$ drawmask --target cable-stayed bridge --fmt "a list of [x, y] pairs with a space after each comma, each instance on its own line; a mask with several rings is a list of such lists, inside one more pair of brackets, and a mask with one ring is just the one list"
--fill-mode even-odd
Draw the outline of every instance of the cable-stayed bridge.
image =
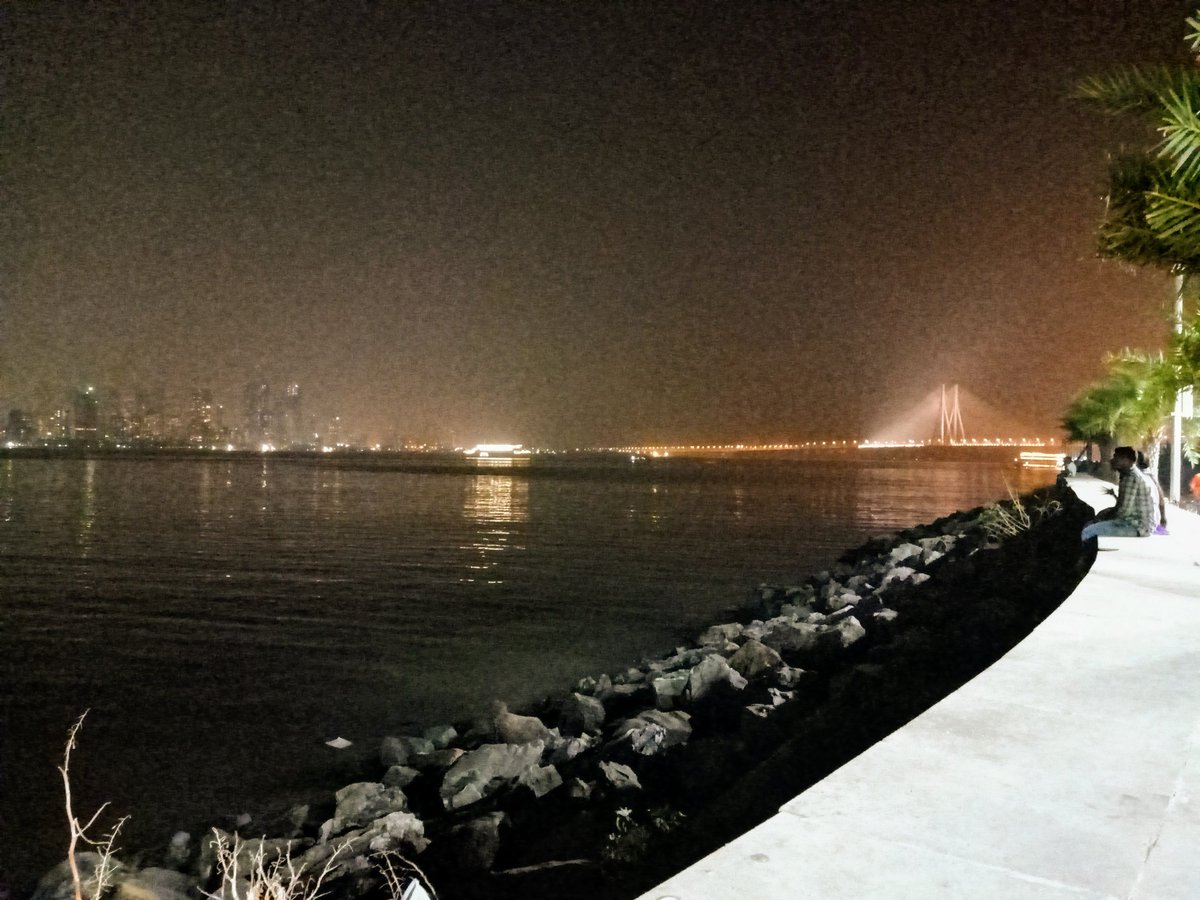
[[1056, 447], [1062, 438], [1056, 434], [1038, 434], [1009, 415], [956, 384], [940, 386], [912, 406], [900, 411], [869, 431], [867, 436], [853, 439], [836, 437], [792, 443], [737, 443], [603, 447], [594, 449], [656, 456], [717, 454], [777, 451], [830, 451], [837, 452], [859, 450], [943, 448], [1037, 448]]
[[860, 446], [1014, 446], [1045, 445], [1059, 442], [1055, 435], [1040, 435], [1009, 415], [956, 384], [941, 386], [928, 394], [919, 403], [900, 412], [874, 429], [866, 439], [858, 442]]

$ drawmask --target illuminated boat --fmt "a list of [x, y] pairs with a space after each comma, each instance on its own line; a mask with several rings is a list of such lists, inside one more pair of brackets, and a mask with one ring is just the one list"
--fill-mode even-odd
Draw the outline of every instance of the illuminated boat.
[[505, 466], [527, 464], [532, 452], [519, 444], [479, 444], [463, 451], [464, 456], [474, 460], [480, 465]]

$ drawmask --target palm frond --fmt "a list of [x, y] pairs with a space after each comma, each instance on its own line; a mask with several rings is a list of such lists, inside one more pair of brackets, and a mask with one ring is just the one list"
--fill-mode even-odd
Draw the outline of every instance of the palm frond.
[[1173, 162], [1173, 174], [1185, 179], [1196, 180], [1200, 175], [1200, 85], [1192, 84], [1169, 92], [1163, 99], [1164, 120], [1159, 129], [1164, 138], [1159, 151]]
[[1161, 113], [1164, 98], [1174, 91], [1185, 89], [1187, 85], [1200, 82], [1200, 73], [1164, 66], [1151, 67], [1132, 67], [1109, 74], [1089, 77], [1078, 83], [1073, 94], [1078, 98], [1094, 102], [1111, 114], [1142, 113], [1157, 118]]
[[1195, 53], [1200, 53], [1200, 17], [1193, 16], [1185, 20], [1189, 30], [1187, 39], [1190, 49]]
[[[1193, 270], [1200, 266], [1200, 238], [1193, 231], [1200, 223], [1191, 220], [1197, 211], [1187, 207], [1190, 202], [1198, 200], [1196, 182], [1175, 175], [1166, 159], [1146, 153], [1117, 157], [1110, 163], [1110, 185], [1105, 216], [1098, 231], [1098, 249], [1102, 256], [1121, 259], [1134, 264]], [[1164, 221], [1176, 229], [1169, 232], [1163, 231]]]
[[1154, 191], [1146, 193], [1149, 202], [1145, 215], [1147, 224], [1160, 238], [1173, 254], [1182, 257], [1194, 257], [1200, 254], [1200, 202], [1186, 197], [1179, 197]]

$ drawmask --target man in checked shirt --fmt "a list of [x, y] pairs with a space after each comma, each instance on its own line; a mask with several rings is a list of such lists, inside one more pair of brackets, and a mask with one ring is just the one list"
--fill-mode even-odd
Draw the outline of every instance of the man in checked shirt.
[[1154, 530], [1157, 509], [1154, 497], [1146, 480], [1135, 471], [1137, 452], [1131, 447], [1123, 446], [1115, 448], [1111, 460], [1112, 468], [1120, 474], [1116, 506], [1102, 512], [1083, 528], [1082, 537], [1084, 542], [1103, 536], [1124, 537], [1146, 537]]

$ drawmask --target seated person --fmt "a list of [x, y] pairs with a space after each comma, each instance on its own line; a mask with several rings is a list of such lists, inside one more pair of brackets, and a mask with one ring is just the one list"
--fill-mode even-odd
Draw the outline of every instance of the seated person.
[[1083, 528], [1081, 537], [1084, 542], [1103, 536], [1120, 537], [1146, 537], [1154, 530], [1157, 510], [1153, 495], [1147, 480], [1136, 469], [1137, 452], [1131, 447], [1121, 446], [1114, 449], [1111, 461], [1112, 468], [1120, 475], [1116, 505], [1102, 512]]
[[1147, 481], [1151, 489], [1156, 509], [1153, 534], [1168, 534], [1166, 517], [1165, 500], [1161, 486], [1156, 478], [1149, 470], [1149, 461], [1140, 449], [1137, 453], [1137, 470]]

